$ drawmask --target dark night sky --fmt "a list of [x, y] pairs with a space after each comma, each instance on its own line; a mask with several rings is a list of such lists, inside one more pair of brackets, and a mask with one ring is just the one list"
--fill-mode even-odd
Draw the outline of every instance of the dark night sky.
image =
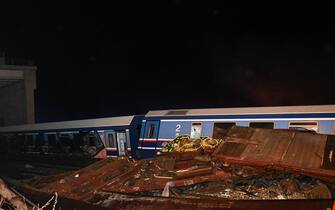
[[6, 52], [6, 56], [33, 60], [38, 67], [36, 101], [37, 121], [50, 121], [88, 118], [143, 113], [151, 109], [283, 105], [322, 104], [334, 104], [335, 36], [335, 14], [331, 5], [319, 5], [304, 3], [300, 5], [252, 2], [244, 4], [233, 1], [204, 1], [200, 2], [179, 0], [169, 1], [111, 1], [107, 3], [96, 1], [78, 1], [73, 0], [65, 3], [45, 1], [41, 2], [13, 1], [3, 4], [0, 19], [0, 51]]

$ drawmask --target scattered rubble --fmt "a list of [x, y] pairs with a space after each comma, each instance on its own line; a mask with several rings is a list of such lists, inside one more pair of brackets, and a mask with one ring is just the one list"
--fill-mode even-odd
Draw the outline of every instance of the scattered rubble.
[[0, 209], [6, 209], [10, 210], [12, 209], [29, 210], [35, 208], [38, 210], [37, 206], [31, 202], [30, 203], [27, 199], [11, 189], [7, 187], [7, 186], [0, 178]]
[[317, 180], [314, 180], [307, 177], [292, 177], [292, 174], [279, 174], [275, 172], [261, 175], [253, 177], [240, 177], [228, 182], [221, 181], [217, 182], [208, 182], [176, 189], [177, 196], [190, 197], [196, 197], [209, 196], [237, 200], [259, 200], [304, 199], [327, 199], [331, 198], [331, 194], [326, 185]]
[[215, 139], [208, 137], [204, 136], [196, 139], [192, 139], [189, 135], [181, 135], [177, 137], [172, 141], [168, 143], [163, 147], [162, 152], [190, 152], [197, 151], [201, 149], [205, 151], [212, 152], [214, 148], [216, 148], [222, 140], [220, 139]]

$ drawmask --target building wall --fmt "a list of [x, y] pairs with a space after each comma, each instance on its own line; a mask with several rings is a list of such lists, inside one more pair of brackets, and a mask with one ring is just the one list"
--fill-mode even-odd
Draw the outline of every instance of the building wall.
[[31, 123], [35, 123], [35, 115], [34, 92], [36, 88], [36, 67], [30, 66], [0, 65], [0, 126], [14, 125]]
[[0, 105], [0, 126], [8, 125], [23, 124], [27, 122], [26, 115], [27, 117], [26, 111], [25, 92], [24, 81], [16, 81], [6, 86], [0, 88], [0, 100], [1, 98]]

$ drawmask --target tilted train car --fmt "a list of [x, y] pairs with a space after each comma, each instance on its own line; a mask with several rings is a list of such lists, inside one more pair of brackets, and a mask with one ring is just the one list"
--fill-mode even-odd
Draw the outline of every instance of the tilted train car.
[[71, 158], [81, 158], [85, 156], [93, 157], [102, 152], [109, 156], [114, 157], [124, 155], [135, 156], [136, 154], [139, 131], [137, 131], [143, 116], [125, 116], [121, 117], [115, 117], [95, 119], [69, 121], [22, 125], [4, 127], [0, 127], [0, 146], [1, 154], [20, 156], [34, 155], [53, 156], [71, 156]]
[[177, 135], [187, 134], [194, 138], [202, 136], [208, 136], [216, 138], [220, 138], [232, 125], [280, 129], [294, 129], [310, 131], [325, 134], [335, 134], [335, 105], [316, 105], [314, 106], [293, 106], [271, 107], [226, 108], [204, 109], [163, 110], [159, 111], [149, 111], [145, 116], [142, 122], [142, 128], [138, 146], [140, 157], [151, 157], [161, 150], [165, 142], [172, 141]]
[[221, 138], [232, 125], [280, 129], [295, 129], [311, 131], [326, 134], [335, 134], [335, 105], [319, 105], [317, 106], [302, 106], [234, 108], [196, 109], [172, 110], [150, 111], [144, 116], [140, 115], [134, 116], [117, 117], [94, 119], [59, 122], [44, 123], [27, 125], [0, 127], [0, 154], [31, 154], [56, 155], [70, 154], [73, 156], [78, 153], [85, 153], [95, 157], [99, 152], [103, 152], [112, 157], [126, 155], [137, 158], [146, 158], [155, 156], [162, 148], [165, 142], [169, 142], [179, 135], [187, 134], [194, 138], [202, 136], [208, 136], [216, 138]]

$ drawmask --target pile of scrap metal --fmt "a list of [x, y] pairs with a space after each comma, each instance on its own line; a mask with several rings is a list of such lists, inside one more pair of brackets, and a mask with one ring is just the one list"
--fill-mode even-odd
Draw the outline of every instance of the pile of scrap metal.
[[45, 199], [57, 192], [60, 200], [64, 199], [69, 203], [74, 203], [80, 201], [81, 209], [89, 208], [102, 209], [120, 208], [125, 209], [165, 209], [169, 208], [180, 209], [299, 209], [332, 209], [333, 203], [333, 196], [332, 196], [335, 173], [333, 154], [335, 140], [333, 136], [294, 131], [236, 127], [232, 127], [212, 154], [200, 149], [184, 152], [168, 152], [156, 158], [136, 161], [127, 158], [107, 159], [102, 160], [75, 172], [46, 177], [36, 177], [32, 179], [22, 181], [17, 189], [35, 202], [45, 202], [45, 200], [35, 200], [44, 196]]

